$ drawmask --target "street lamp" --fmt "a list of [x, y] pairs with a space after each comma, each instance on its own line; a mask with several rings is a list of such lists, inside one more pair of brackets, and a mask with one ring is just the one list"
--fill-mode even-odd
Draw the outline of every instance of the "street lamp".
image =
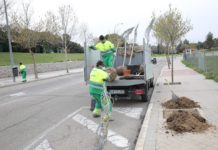
[[7, 9], [6, 2], [7, 1], [3, 0], [4, 1], [5, 15], [6, 19], [7, 31], [8, 35], [7, 33], [8, 37], [9, 48], [10, 54], [10, 61], [12, 73], [13, 81], [13, 82], [17, 81], [15, 79], [15, 74], [13, 72], [14, 62], [12, 49], [11, 40], [10, 25], [9, 27], [8, 18]]
[[114, 35], [116, 33], [116, 29], [119, 25], [123, 25], [122, 21], [121, 23], [117, 23], [114, 27]]

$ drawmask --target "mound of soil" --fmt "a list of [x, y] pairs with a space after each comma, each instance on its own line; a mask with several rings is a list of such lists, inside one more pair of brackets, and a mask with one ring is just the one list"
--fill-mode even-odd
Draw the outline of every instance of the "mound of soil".
[[162, 106], [166, 107], [164, 108], [173, 109], [179, 109], [194, 108], [200, 108], [200, 104], [199, 106], [198, 103], [193, 101], [193, 100], [190, 99], [186, 97], [181, 97], [177, 100], [169, 100], [163, 103], [162, 102]]
[[207, 122], [205, 118], [201, 117], [199, 114], [191, 112], [179, 110], [175, 112], [167, 118], [167, 128], [176, 131], [177, 133], [190, 132], [197, 132], [199, 133], [204, 131], [208, 129], [210, 126]]

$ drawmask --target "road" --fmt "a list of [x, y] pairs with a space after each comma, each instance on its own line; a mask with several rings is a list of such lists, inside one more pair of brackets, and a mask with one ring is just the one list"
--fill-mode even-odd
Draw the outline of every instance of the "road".
[[[99, 122], [99, 118], [93, 118], [91, 112], [89, 111], [90, 99], [88, 93], [88, 89], [83, 80], [83, 73], [76, 73], [70, 75], [17, 85], [10, 87], [0, 88], [0, 149], [3, 150], [79, 150], [91, 150], [96, 140], [95, 130], [96, 130]], [[110, 127], [108, 141], [105, 147], [105, 150], [119, 150], [124, 149], [129, 150], [133, 149], [141, 126], [142, 120], [145, 114], [148, 103], [144, 103], [139, 101], [123, 101], [115, 101], [113, 115], [114, 121], [110, 122], [109, 129]], [[159, 74], [165, 60], [160, 60], [154, 69], [155, 77]]]

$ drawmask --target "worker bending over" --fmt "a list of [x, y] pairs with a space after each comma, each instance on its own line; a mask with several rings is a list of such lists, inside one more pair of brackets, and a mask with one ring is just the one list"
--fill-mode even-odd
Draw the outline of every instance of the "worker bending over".
[[[101, 69], [105, 66], [104, 65], [102, 61], [98, 61], [95, 68], [93, 68], [90, 74], [89, 90], [90, 94], [93, 98], [96, 101], [95, 106], [93, 113], [93, 117], [100, 117], [101, 113], [102, 105], [101, 107], [101, 102], [103, 97], [104, 87], [103, 87], [105, 82], [110, 80], [109, 74], [103, 70]], [[112, 104], [110, 104], [110, 114], [112, 111]]]

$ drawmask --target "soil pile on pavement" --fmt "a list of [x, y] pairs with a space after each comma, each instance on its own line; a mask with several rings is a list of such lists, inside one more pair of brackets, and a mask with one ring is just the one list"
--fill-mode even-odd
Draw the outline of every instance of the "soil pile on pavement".
[[194, 108], [200, 108], [200, 104], [199, 106], [198, 103], [193, 101], [193, 100], [190, 99], [186, 97], [181, 97], [177, 100], [169, 100], [163, 103], [162, 102], [162, 106], [163, 106], [169, 109], [179, 109]]
[[179, 133], [188, 132], [195, 132], [199, 133], [204, 131], [208, 129], [210, 126], [207, 122], [205, 118], [201, 117], [199, 114], [191, 112], [179, 110], [175, 112], [167, 118], [167, 128], [175, 131]]

